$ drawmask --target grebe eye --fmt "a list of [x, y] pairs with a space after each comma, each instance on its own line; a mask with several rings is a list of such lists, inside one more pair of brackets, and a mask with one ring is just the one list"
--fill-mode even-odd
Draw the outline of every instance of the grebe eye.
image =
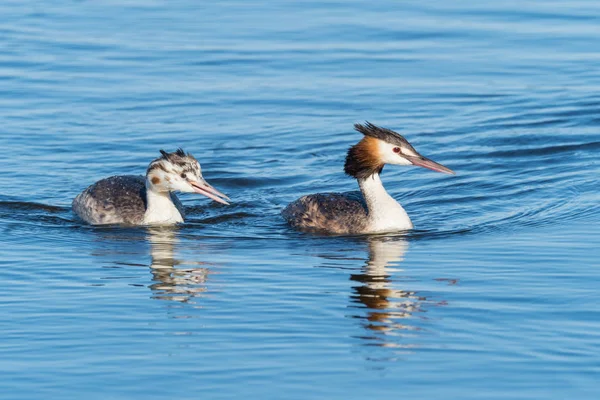
[[401, 151], [402, 150], [398, 147], [394, 147], [393, 150], [395, 153], [400, 153]]

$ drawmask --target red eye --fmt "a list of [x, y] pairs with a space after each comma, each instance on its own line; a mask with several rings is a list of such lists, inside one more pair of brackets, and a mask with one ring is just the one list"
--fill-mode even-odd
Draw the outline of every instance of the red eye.
[[400, 153], [401, 151], [402, 150], [398, 147], [394, 147], [393, 150], [395, 153]]

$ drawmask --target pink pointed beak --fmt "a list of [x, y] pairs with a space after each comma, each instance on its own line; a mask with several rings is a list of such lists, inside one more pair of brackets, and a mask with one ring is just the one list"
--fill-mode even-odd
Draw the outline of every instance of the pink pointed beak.
[[203, 179], [199, 182], [189, 181], [189, 182], [193, 187], [195, 192], [203, 195], [217, 202], [222, 204], [229, 205], [229, 204], [225, 199], [230, 200], [228, 196], [227, 196], [210, 185]]
[[406, 159], [410, 161], [413, 165], [422, 167], [438, 172], [455, 175], [454, 171], [434, 161], [422, 156], [417, 154], [417, 156], [411, 156], [403, 155]]

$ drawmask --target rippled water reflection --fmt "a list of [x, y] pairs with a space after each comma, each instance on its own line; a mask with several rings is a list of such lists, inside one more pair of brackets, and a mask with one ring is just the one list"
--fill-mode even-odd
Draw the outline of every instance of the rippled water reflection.
[[164, 300], [170, 300], [184, 302], [191, 302], [194, 298], [202, 295], [206, 290], [205, 283], [211, 270], [201, 262], [188, 262], [176, 259], [175, 247], [177, 242], [177, 228], [173, 229], [169, 228], [148, 228], [148, 238], [150, 242], [151, 265], [150, 266], [154, 283], [150, 287], [154, 293], [153, 298]]
[[[588, 1], [428, 2], [217, 3], [132, 1], [98, 3], [62, 1], [44, 5], [7, 1], [0, 6], [4, 21], [0, 23], [0, 103], [3, 126], [0, 138], [0, 277], [6, 289], [0, 299], [0, 392], [12, 399], [178, 397], [329, 398], [395, 397], [440, 398], [596, 398], [599, 359], [598, 186], [600, 136], [599, 5]], [[351, 125], [366, 120], [399, 130], [424, 154], [458, 172], [455, 178], [413, 168], [386, 167], [382, 177], [388, 191], [403, 204], [417, 227], [411, 234], [346, 237], [312, 236], [290, 230], [278, 215], [283, 206], [306, 193], [357, 189], [341, 170], [346, 149], [360, 138]], [[161, 148], [171, 150], [180, 146], [198, 156], [207, 179], [235, 200], [229, 208], [190, 196], [182, 196], [190, 220], [176, 228], [98, 228], [81, 225], [69, 210], [72, 198], [90, 183], [112, 174], [141, 174]]]
[[[354, 307], [362, 311], [354, 317], [362, 320], [364, 328], [372, 331], [372, 335], [363, 337], [367, 340], [373, 340], [375, 345], [385, 346], [391, 344], [385, 341], [385, 335], [391, 335], [400, 336], [402, 331], [415, 330], [410, 325], [402, 324], [403, 320], [409, 319], [416, 313], [422, 312], [421, 306], [427, 299], [412, 291], [392, 288], [392, 276], [400, 276], [401, 270], [392, 267], [401, 261], [409, 243], [403, 238], [388, 239], [375, 237], [369, 240], [369, 258], [360, 274], [351, 274], [350, 279], [360, 285], [352, 287], [354, 292], [351, 298]], [[367, 313], [363, 315], [363, 309], [367, 308]]]

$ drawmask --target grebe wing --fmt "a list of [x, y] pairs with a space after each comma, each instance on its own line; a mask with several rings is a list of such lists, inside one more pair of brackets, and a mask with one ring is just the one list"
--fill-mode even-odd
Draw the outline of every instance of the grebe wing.
[[105, 224], [115, 224], [120, 223], [137, 225], [142, 224], [146, 209], [146, 196], [145, 177], [129, 175], [127, 176], [115, 176], [103, 179], [90, 186], [77, 196], [73, 202], [73, 209], [78, 216], [86, 222], [94, 225]]
[[304, 196], [294, 202], [290, 203], [282, 212], [282, 215], [292, 227], [306, 231], [316, 231], [340, 234], [346, 234], [359, 233], [363, 231], [367, 223], [367, 207], [362, 196], [359, 192], [350, 192], [348, 193], [328, 193], [316, 194]]

